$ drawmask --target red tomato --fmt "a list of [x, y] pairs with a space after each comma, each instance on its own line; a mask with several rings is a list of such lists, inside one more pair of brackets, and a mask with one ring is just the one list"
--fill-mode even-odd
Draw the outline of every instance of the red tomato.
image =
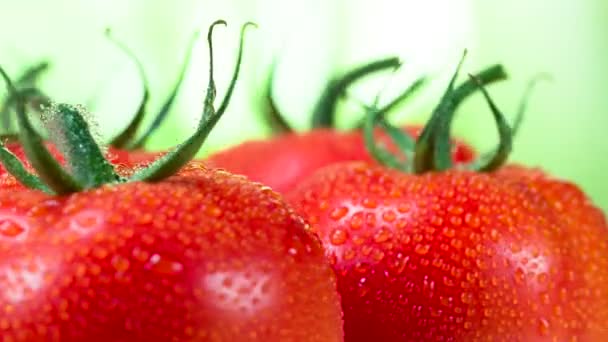
[[[348, 161], [362, 161], [373, 162], [373, 158], [367, 151], [360, 131], [341, 132], [333, 129], [315, 129], [306, 133], [287, 133], [265, 140], [248, 141], [209, 156], [205, 161], [211, 167], [222, 168], [234, 173], [244, 175], [250, 179], [267, 185], [281, 193], [287, 192], [295, 187], [300, 181], [313, 173], [318, 169], [334, 163]], [[470, 163], [474, 157], [474, 151], [469, 145], [455, 140], [453, 148], [453, 157], [459, 163]], [[420, 133], [420, 126], [409, 126], [404, 129], [416, 137]], [[384, 134], [378, 134], [380, 139], [387, 145], [392, 146], [389, 139]]]
[[537, 180], [517, 179], [507, 168], [496, 174], [481, 174], [463, 171], [455, 171], [417, 176], [362, 163], [346, 163], [328, 167], [305, 181], [286, 198], [311, 222], [312, 229], [322, 240], [337, 276], [345, 318], [345, 337], [348, 342], [360, 341], [485, 340], [525, 341], [558, 340], [600, 341], [608, 338], [608, 229], [604, 215], [572, 184], [544, 177]]
[[324, 258], [320, 244], [306, 232], [304, 222], [271, 190], [221, 171], [210, 171], [198, 164], [191, 164], [176, 176], [157, 184], [133, 183], [97, 189], [62, 197], [50, 196], [37, 191], [0, 192], [0, 327], [4, 339], [35, 341], [148, 341], [193, 340], [244, 341], [254, 339], [265, 341], [341, 341], [341, 312], [334, 277]]
[[[9, 172], [5, 177], [14, 177], [27, 186], [14, 191], [0, 190], [0, 334], [7, 341], [343, 341], [341, 310], [335, 277], [326, 260], [319, 240], [309, 232], [303, 220], [271, 189], [223, 171], [208, 169], [196, 162], [190, 162], [224, 112], [238, 76], [243, 46], [242, 37], [236, 67], [224, 99], [216, 111], [214, 104], [216, 91], [211, 67], [201, 124], [193, 135], [153, 163], [136, 167], [112, 164], [97, 144], [79, 107], [58, 103], [51, 108], [54, 139], [65, 143], [63, 164], [55, 160], [27, 116], [24, 100], [5, 71], [0, 67], [0, 73], [15, 101], [20, 138], [35, 174], [0, 145], [0, 160]], [[221, 20], [211, 25], [208, 36], [211, 66], [213, 59], [211, 43], [213, 27], [227, 24]], [[246, 28], [255, 25], [247, 22], [241, 29], [241, 38]]]
[[[449, 127], [454, 114], [450, 107], [458, 93], [453, 88], [455, 76], [413, 149], [412, 164], [400, 169], [359, 162], [335, 164], [319, 170], [285, 196], [311, 224], [311, 228], [321, 239], [338, 280], [345, 320], [345, 340], [349, 342], [372, 341], [608, 341], [608, 224], [604, 215], [576, 185], [545, 175], [542, 171], [521, 166], [502, 166], [511, 149], [513, 132], [479, 80], [474, 79], [489, 104], [499, 129], [500, 144], [494, 153], [480, 163], [453, 168], [450, 162]], [[370, 132], [375, 118], [371, 114], [365, 132]]]

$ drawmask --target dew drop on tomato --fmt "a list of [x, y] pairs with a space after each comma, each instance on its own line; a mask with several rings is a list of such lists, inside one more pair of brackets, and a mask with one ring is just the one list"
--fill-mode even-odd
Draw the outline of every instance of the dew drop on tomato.
[[144, 266], [144, 268], [153, 272], [164, 275], [176, 275], [182, 272], [184, 268], [183, 264], [165, 257], [163, 257], [158, 254], [153, 254], [148, 261]]
[[7, 238], [16, 238], [23, 234], [27, 231], [27, 228], [11, 219], [0, 219], [0, 234]]
[[122, 256], [118, 255], [117, 255], [112, 258], [111, 263], [115, 270], [119, 272], [125, 272], [129, 269], [130, 265], [130, 261], [126, 258]]
[[331, 243], [334, 245], [341, 245], [345, 243], [347, 239], [347, 234], [345, 230], [341, 229], [335, 229], [332, 233], [330, 239]]

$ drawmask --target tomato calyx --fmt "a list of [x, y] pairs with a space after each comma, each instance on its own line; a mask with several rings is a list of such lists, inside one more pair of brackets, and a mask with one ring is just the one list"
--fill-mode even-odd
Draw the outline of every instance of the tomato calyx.
[[0, 161], [13, 176], [27, 187], [59, 195], [67, 194], [114, 183], [142, 181], [147, 183], [160, 181], [174, 174], [194, 157], [215, 125], [226, 110], [237, 80], [242, 59], [245, 32], [247, 28], [256, 24], [249, 22], [242, 26], [238, 53], [233, 75], [223, 100], [216, 111], [214, 104], [216, 89], [213, 76], [213, 53], [212, 34], [215, 26], [227, 24], [224, 20], [218, 20], [209, 27], [207, 38], [210, 58], [209, 78], [202, 116], [195, 133], [186, 140], [143, 169], [137, 171], [127, 179], [119, 176], [111, 163], [107, 161], [89, 129], [89, 125], [83, 116], [84, 108], [65, 104], [53, 104], [45, 108], [43, 120], [47, 120], [54, 129], [52, 137], [65, 157], [68, 165], [67, 170], [55, 159], [46, 147], [43, 139], [34, 128], [26, 113], [26, 96], [18, 91], [6, 72], [0, 67], [0, 73], [4, 80], [11, 96], [15, 97], [19, 141], [23, 146], [27, 158], [38, 175], [31, 174], [16, 156], [6, 149], [5, 145], [0, 141]]
[[[365, 118], [363, 127], [366, 146], [372, 156], [383, 165], [407, 172], [418, 174], [434, 171], [444, 171], [455, 167], [451, 153], [450, 130], [457, 109], [463, 101], [479, 90], [482, 94], [493, 115], [499, 135], [499, 143], [494, 150], [481, 156], [470, 164], [456, 167], [482, 172], [490, 172], [497, 169], [505, 163], [512, 149], [513, 139], [521, 124], [534, 85], [539, 81], [548, 78], [543, 73], [531, 79], [524, 93], [512, 125], [510, 125], [489, 94], [486, 88], [488, 84], [506, 79], [507, 75], [502, 65], [496, 64], [486, 68], [475, 75], [469, 74], [469, 79], [456, 88], [455, 84], [466, 56], [466, 49], [441, 99], [433, 111], [429, 120], [416, 140], [408, 134], [384, 120], [383, 110], [378, 108], [378, 96], [372, 106], [367, 106], [367, 114]], [[378, 143], [374, 135], [374, 127], [379, 125], [399, 148], [401, 154], [406, 155], [405, 160], [390, 152]], [[418, 86], [414, 83], [410, 88]]]
[[[117, 149], [130, 150], [141, 149], [147, 141], [166, 119], [173, 106], [185, 77], [196, 41], [200, 35], [199, 30], [195, 31], [189, 42], [186, 54], [179, 70], [177, 79], [170, 92], [148, 127], [139, 137], [136, 136], [142, 125], [145, 117], [150, 96], [150, 86], [142, 62], [128, 46], [113, 36], [110, 29], [106, 27], [105, 34], [109, 41], [113, 44], [129, 58], [135, 66], [143, 88], [143, 94], [136, 113], [126, 127], [107, 144]], [[40, 88], [36, 86], [36, 82], [49, 67], [49, 62], [43, 61], [25, 70], [15, 83], [17, 90], [31, 106], [35, 110], [39, 111], [40, 105], [49, 106], [52, 101]], [[13, 132], [11, 110], [15, 103], [15, 96], [9, 95], [4, 101], [0, 111], [0, 118], [4, 131]]]
[[[399, 68], [402, 64], [401, 60], [397, 57], [393, 56], [380, 59], [358, 66], [348, 71], [341, 75], [333, 77], [326, 85], [314, 107], [310, 127], [311, 129], [324, 128], [335, 128], [337, 107], [340, 99], [346, 96], [348, 88], [358, 81], [366, 77], [379, 72]], [[265, 97], [264, 120], [272, 127], [273, 133], [287, 133], [295, 131], [286, 118], [277, 107], [273, 93], [273, 86], [276, 67], [276, 60], [271, 66], [266, 84]], [[381, 110], [386, 113], [393, 109], [402, 99], [397, 98]]]

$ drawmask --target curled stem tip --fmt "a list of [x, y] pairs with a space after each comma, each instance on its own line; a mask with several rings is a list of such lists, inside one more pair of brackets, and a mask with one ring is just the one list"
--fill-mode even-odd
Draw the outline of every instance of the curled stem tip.
[[482, 172], [489, 172], [497, 169], [507, 160], [512, 148], [512, 141], [513, 137], [512, 130], [504, 116], [494, 102], [480, 79], [473, 75], [468, 76], [477, 84], [490, 108], [496, 123], [499, 135], [499, 143], [494, 153], [487, 156], [474, 165], [474, 170]]
[[[163, 156], [153, 163], [147, 168], [136, 173], [129, 179], [133, 181], [139, 181], [156, 182], [172, 175], [193, 158], [200, 148], [213, 128], [219, 120], [223, 113], [215, 110], [214, 103], [216, 91], [213, 74], [213, 68], [209, 68], [209, 78], [202, 116], [196, 131], [191, 137], [168, 153]], [[209, 45], [209, 65], [213, 66], [213, 47], [212, 36], [215, 26], [220, 25], [226, 25], [226, 21], [220, 20], [212, 24], [209, 29], [207, 38]], [[234, 87], [240, 68], [241, 59], [237, 59], [237, 64], [234, 69], [231, 83], [228, 88]], [[228, 102], [231, 92], [227, 92], [226, 97], [223, 102]], [[242, 39], [246, 30], [241, 30], [241, 39]], [[241, 43], [239, 50], [244, 49]], [[243, 51], [239, 51], [240, 56]]]
[[327, 85], [323, 91], [313, 111], [312, 120], [312, 128], [330, 127], [334, 127], [337, 107], [339, 99], [346, 94], [346, 90], [354, 83], [364, 77], [377, 72], [400, 67], [402, 63], [398, 57], [389, 57], [360, 66], [339, 77], [332, 79]]
[[235, 72], [234, 72], [230, 83], [223, 100], [217, 110], [219, 115], [223, 114], [227, 108], [235, 87], [238, 76], [240, 72], [240, 68], [242, 63], [242, 58], [244, 47], [244, 41], [245, 33], [248, 28], [258, 28], [257, 24], [253, 22], [247, 22], [241, 27], [239, 43], [239, 47], [237, 55], [236, 68]]

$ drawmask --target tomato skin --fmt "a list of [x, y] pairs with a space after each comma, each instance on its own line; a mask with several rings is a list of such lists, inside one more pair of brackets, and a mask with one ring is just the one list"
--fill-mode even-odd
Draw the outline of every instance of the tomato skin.
[[334, 276], [324, 257], [319, 240], [307, 231], [304, 221], [289, 208], [278, 195], [269, 189], [222, 171], [205, 169], [200, 163], [191, 163], [176, 175], [159, 183], [127, 183], [59, 197], [28, 190], [0, 192], [0, 327], [4, 339], [29, 341], [342, 341], [341, 310]]
[[344, 312], [345, 341], [479, 341], [492, 339], [496, 341], [608, 341], [608, 227], [604, 214], [591, 204], [583, 192], [572, 184], [554, 179], [539, 171], [517, 166], [507, 166], [494, 173], [482, 174], [466, 171], [449, 171], [418, 176], [363, 163], [341, 163], [321, 169], [285, 197], [311, 224], [311, 229], [321, 238], [337, 278]]
[[[244, 175], [254, 181], [262, 183], [281, 193], [287, 192], [294, 188], [300, 181], [313, 173], [318, 169], [338, 162], [355, 161], [374, 162], [365, 146], [363, 137], [360, 131], [338, 131], [334, 129], [316, 129], [305, 133], [288, 133], [265, 140], [257, 140], [249, 141], [216, 153], [205, 159], [206, 163], [213, 167], [225, 169], [236, 174]], [[467, 163], [473, 161], [475, 154], [472, 148], [463, 142], [455, 141], [453, 152], [453, 157], [456, 163]], [[391, 150], [396, 150], [386, 135], [377, 132], [377, 137], [379, 141], [386, 144]], [[418, 126], [408, 126], [403, 129], [414, 136], [418, 136], [422, 128]]]

